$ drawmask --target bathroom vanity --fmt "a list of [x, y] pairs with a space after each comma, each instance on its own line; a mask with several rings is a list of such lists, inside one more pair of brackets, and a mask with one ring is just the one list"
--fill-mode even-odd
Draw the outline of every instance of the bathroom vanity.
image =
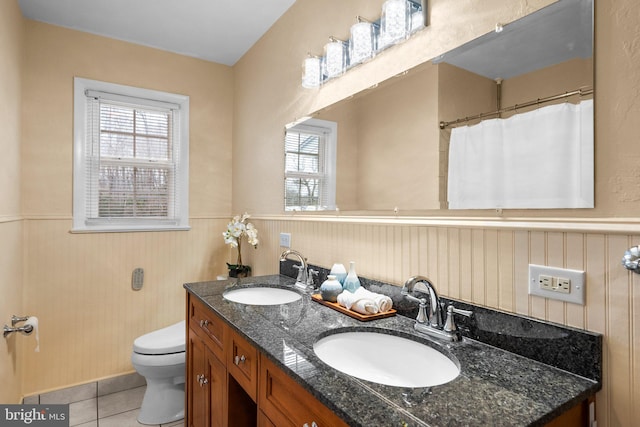
[[[452, 343], [424, 337], [414, 331], [412, 318], [399, 315], [368, 322], [361, 322], [315, 302], [301, 290], [302, 299], [283, 305], [248, 305], [227, 300], [223, 295], [226, 290], [250, 286], [276, 287], [294, 289], [295, 279], [282, 275], [185, 284], [187, 292], [187, 371], [186, 392], [187, 426], [348, 426], [463, 426], [480, 425], [503, 426], [588, 426], [595, 393], [601, 388], [600, 378], [592, 379], [468, 338]], [[422, 388], [394, 387], [361, 380], [342, 373], [323, 363], [314, 353], [313, 345], [321, 337], [339, 331], [374, 331], [420, 341], [447, 355], [460, 367], [460, 376], [445, 384]], [[412, 367], [417, 371], [431, 368], [426, 364]], [[556, 337], [569, 342], [572, 338], [561, 334]], [[397, 354], [397, 363], [403, 364], [403, 354]]]

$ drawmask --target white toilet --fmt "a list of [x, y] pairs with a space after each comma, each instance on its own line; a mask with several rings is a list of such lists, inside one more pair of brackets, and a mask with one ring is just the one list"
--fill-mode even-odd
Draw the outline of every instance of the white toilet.
[[184, 418], [185, 352], [185, 320], [173, 325], [148, 333], [137, 338], [134, 342], [131, 360], [136, 371], [146, 379], [147, 387], [137, 420], [143, 424], [163, 424]]

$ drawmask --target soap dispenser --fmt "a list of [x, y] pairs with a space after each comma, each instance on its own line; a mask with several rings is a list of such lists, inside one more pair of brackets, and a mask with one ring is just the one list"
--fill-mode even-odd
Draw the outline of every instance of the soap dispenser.
[[349, 271], [344, 281], [343, 288], [345, 290], [347, 290], [353, 293], [360, 287], [360, 282], [356, 273], [355, 268], [355, 261], [350, 261]]

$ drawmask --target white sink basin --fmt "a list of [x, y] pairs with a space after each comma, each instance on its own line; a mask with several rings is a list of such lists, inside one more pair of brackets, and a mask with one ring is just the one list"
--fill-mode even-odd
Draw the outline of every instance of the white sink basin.
[[390, 386], [418, 388], [444, 384], [456, 378], [460, 372], [459, 367], [448, 357], [430, 346], [406, 338], [375, 332], [344, 332], [327, 336], [317, 341], [314, 345], [314, 351], [321, 360], [336, 370], [361, 379]]
[[281, 288], [257, 286], [255, 287], [251, 287], [232, 289], [228, 290], [223, 293], [223, 298], [233, 302], [249, 305], [279, 305], [294, 302], [299, 300], [303, 297], [295, 291]]

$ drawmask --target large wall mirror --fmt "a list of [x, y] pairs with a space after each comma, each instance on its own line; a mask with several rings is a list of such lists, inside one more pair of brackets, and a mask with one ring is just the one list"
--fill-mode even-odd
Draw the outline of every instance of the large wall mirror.
[[[561, 97], [550, 103], [577, 103], [590, 98], [593, 87], [593, 6], [591, 0], [560, 0], [517, 21], [497, 27], [495, 31], [470, 42], [362, 93], [311, 114], [313, 119], [337, 124], [336, 147], [336, 182], [335, 203], [342, 212], [389, 214], [395, 212], [406, 214], [448, 209], [448, 195], [449, 144], [453, 127], [472, 125], [488, 118], [505, 118], [541, 107], [535, 101], [575, 92], [572, 96]], [[499, 110], [506, 110], [499, 114], [492, 114]], [[591, 158], [591, 172], [593, 176], [593, 162]]]

